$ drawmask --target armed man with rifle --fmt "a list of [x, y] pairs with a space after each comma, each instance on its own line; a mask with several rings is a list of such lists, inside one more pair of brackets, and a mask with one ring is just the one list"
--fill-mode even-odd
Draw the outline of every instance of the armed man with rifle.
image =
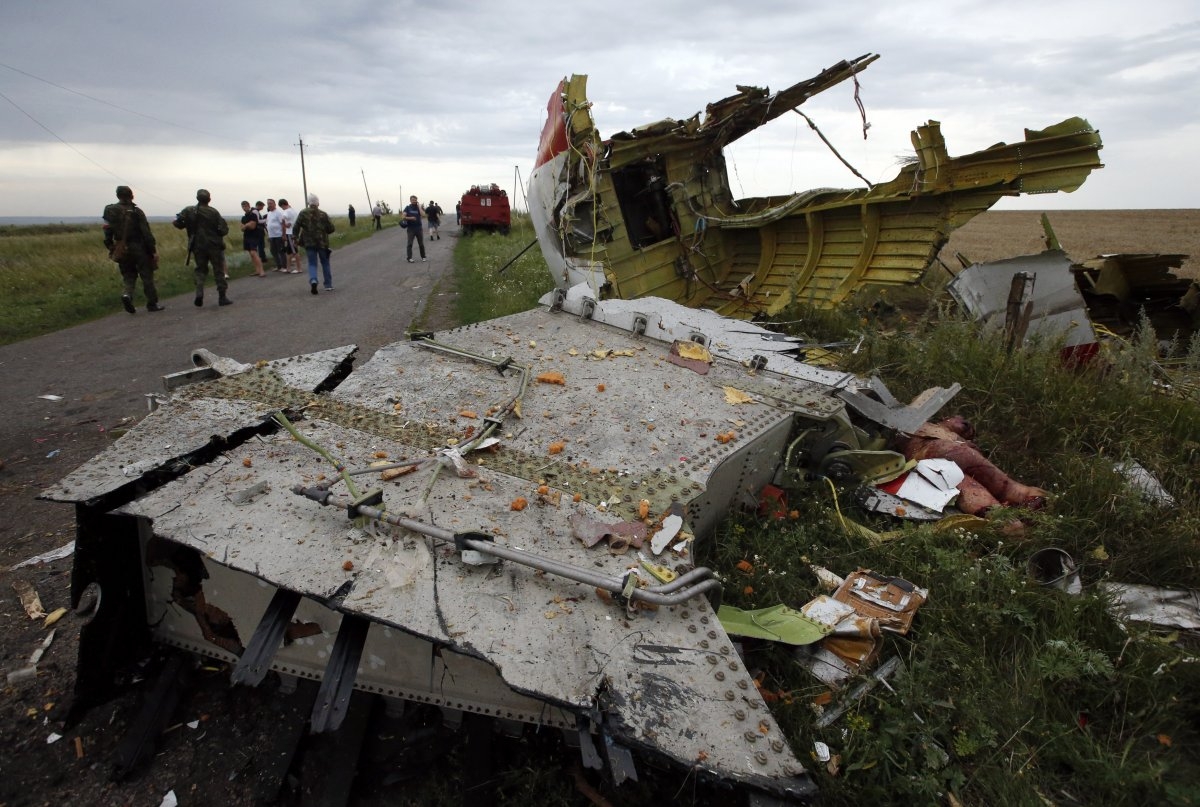
[[199, 189], [196, 194], [197, 204], [185, 208], [178, 213], [172, 225], [178, 229], [186, 229], [188, 236], [188, 259], [194, 254], [196, 259], [194, 306], [203, 306], [205, 280], [211, 263], [221, 306], [229, 305], [233, 302], [227, 295], [228, 282], [226, 273], [225, 248], [224, 238], [228, 231], [228, 224], [217, 210], [210, 206], [211, 196], [207, 189]]

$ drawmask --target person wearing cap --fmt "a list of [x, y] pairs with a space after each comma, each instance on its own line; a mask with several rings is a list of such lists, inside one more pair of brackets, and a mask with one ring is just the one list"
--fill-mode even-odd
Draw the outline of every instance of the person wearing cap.
[[123, 281], [122, 305], [128, 313], [134, 314], [136, 310], [133, 301], [137, 278], [141, 278], [148, 311], [155, 312], [164, 310], [163, 306], [158, 305], [158, 297], [153, 275], [158, 263], [156, 241], [143, 211], [134, 204], [134, 194], [129, 186], [121, 185], [116, 188], [117, 202], [106, 206], [103, 212], [104, 228], [104, 242], [113, 260], [117, 262]]
[[196, 260], [194, 273], [195, 281], [195, 291], [194, 306], [203, 307], [205, 281], [211, 264], [219, 297], [218, 302], [220, 306], [230, 305], [233, 301], [227, 296], [228, 283], [226, 269], [224, 237], [228, 234], [228, 224], [218, 211], [210, 205], [211, 195], [207, 189], [199, 189], [196, 193], [197, 204], [185, 208], [178, 213], [173, 223], [177, 229], [187, 229], [191, 251]]
[[307, 259], [311, 294], [318, 295], [317, 272], [318, 257], [322, 267], [324, 290], [333, 291], [330, 263], [331, 250], [329, 246], [329, 235], [334, 232], [335, 228], [329, 216], [319, 208], [319, 199], [316, 194], [310, 193], [307, 198], [308, 205], [297, 217], [293, 232], [296, 242], [305, 248]]

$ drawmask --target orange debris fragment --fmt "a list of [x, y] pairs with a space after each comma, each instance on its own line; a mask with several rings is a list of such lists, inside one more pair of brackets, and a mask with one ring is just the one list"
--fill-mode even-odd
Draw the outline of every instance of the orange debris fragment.
[[516, 511], [523, 511], [528, 505], [528, 501], [523, 497], [519, 497], [512, 501], [510, 505], [511, 510]]
[[555, 371], [548, 371], [540, 374], [535, 378], [538, 382], [550, 384], [565, 385], [565, 378], [562, 373]]

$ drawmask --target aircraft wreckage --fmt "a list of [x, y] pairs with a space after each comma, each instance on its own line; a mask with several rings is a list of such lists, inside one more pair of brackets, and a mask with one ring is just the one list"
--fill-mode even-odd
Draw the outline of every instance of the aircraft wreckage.
[[886, 435], [927, 421], [958, 389], [933, 389], [911, 408], [898, 404], [879, 382], [797, 362], [794, 342], [756, 326], [661, 300], [595, 301], [582, 285], [529, 312], [385, 346], [351, 372], [354, 346], [251, 365], [197, 351], [194, 368], [165, 378], [173, 393], [130, 432], [42, 495], [77, 508], [73, 602], [99, 588], [102, 605], [81, 636], [77, 697], [100, 699], [117, 665], [151, 641], [231, 664], [233, 684], [256, 685], [268, 674], [321, 681], [310, 721], [314, 732], [336, 730], [354, 690], [490, 718], [562, 730], [580, 745], [586, 765], [608, 767], [617, 781], [636, 774], [631, 751], [777, 799], [806, 800], [815, 790], [715, 614], [722, 582], [692, 562], [694, 542], [712, 540], [716, 523], [732, 507], [754, 506], [765, 484], [794, 488], [810, 473], [849, 480], [904, 465], [904, 457], [885, 449]]
[[544, 256], [560, 288], [587, 282], [597, 297], [630, 299], [655, 296], [741, 318], [774, 315], [796, 299], [820, 307], [835, 307], [864, 285], [916, 283], [953, 231], [1006, 196], [1076, 190], [1100, 163], [1101, 136], [1085, 119], [1074, 117], [1040, 130], [1025, 130], [1025, 140], [951, 158], [937, 121], [929, 121], [911, 133], [915, 157], [889, 182], [848, 190], [821, 188], [786, 196], [734, 199], [722, 148], [767, 123], [795, 110], [811, 97], [855, 77], [879, 57], [869, 54], [841, 63], [780, 92], [740, 86], [737, 94], [708, 105], [704, 117], [656, 122], [602, 140], [592, 117], [585, 76], [565, 78], [551, 96], [530, 186], [530, 212]]
[[616, 784], [637, 776], [637, 759], [738, 788], [757, 798], [808, 801], [816, 790], [717, 617], [722, 582], [693, 561], [695, 543], [714, 540], [715, 526], [731, 508], [755, 506], [765, 485], [796, 489], [814, 476], [861, 482], [897, 473], [907, 460], [887, 447], [893, 434], [913, 434], [955, 394], [958, 386], [930, 390], [906, 407], [881, 382], [802, 363], [794, 340], [702, 307], [742, 317], [775, 309], [796, 296], [834, 304], [863, 282], [905, 282], [919, 275], [948, 231], [1008, 193], [1074, 188], [1097, 166], [1098, 135], [1078, 118], [966, 158], [949, 159], [934, 123], [918, 130], [918, 161], [891, 183], [860, 191], [818, 191], [789, 198], [732, 200], [720, 147], [863, 69], [874, 55], [841, 64], [776, 96], [752, 88], [710, 107], [706, 121], [666, 122], [600, 142], [577, 77], [555, 94], [531, 184], [538, 237], [561, 281], [536, 310], [385, 346], [356, 368], [354, 345], [251, 365], [197, 350], [193, 368], [168, 377], [159, 407], [106, 450], [41, 495], [75, 505], [78, 523], [71, 599], [95, 609], [80, 636], [76, 699], [78, 709], [107, 698], [117, 674], [154, 643], [230, 664], [234, 686], [257, 686], [269, 676], [315, 682], [309, 723], [312, 733], [338, 732], [360, 691], [392, 705], [416, 703], [498, 724], [560, 730], [588, 768], [604, 769]]

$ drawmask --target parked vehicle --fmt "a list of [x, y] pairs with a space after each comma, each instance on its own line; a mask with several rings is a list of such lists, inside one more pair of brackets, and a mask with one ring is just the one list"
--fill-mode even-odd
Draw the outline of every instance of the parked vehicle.
[[511, 219], [509, 201], [506, 192], [494, 183], [481, 185], [474, 185], [461, 197], [460, 222], [463, 235], [470, 235], [477, 231], [498, 232], [507, 235], [510, 229]]

